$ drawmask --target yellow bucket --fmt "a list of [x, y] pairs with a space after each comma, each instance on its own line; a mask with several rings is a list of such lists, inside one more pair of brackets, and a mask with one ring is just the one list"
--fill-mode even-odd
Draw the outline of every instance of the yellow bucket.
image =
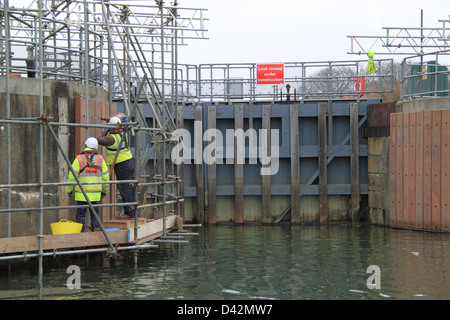
[[54, 235], [63, 234], [80, 233], [82, 228], [82, 224], [81, 223], [77, 223], [69, 220], [69, 221], [65, 219], [61, 219], [59, 222], [53, 223], [50, 224], [53, 236]]

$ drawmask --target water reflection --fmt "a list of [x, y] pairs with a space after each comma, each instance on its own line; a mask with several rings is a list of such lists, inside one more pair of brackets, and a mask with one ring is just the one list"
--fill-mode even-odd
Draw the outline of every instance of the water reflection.
[[[191, 237], [188, 245], [165, 244], [156, 249], [140, 252], [137, 265], [125, 254], [119, 259], [112, 262], [101, 255], [80, 256], [74, 259], [70, 258], [45, 260], [46, 265], [42, 289], [37, 286], [37, 266], [13, 267], [9, 274], [2, 265], [0, 281], [0, 299], [170, 299], [209, 300], [234, 299], [397, 299], [450, 299], [450, 235], [398, 230], [375, 226], [362, 226], [330, 225], [325, 227], [315, 226], [255, 226], [235, 227], [221, 226], [198, 229], [199, 236]], [[66, 269], [72, 263], [81, 267], [81, 290], [70, 290], [65, 286], [68, 276]], [[369, 265], [379, 265], [381, 289], [369, 289], [367, 283]]]

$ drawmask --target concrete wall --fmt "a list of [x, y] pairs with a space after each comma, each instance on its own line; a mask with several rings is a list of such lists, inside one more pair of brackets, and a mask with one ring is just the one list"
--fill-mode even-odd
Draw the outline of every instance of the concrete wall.
[[373, 104], [368, 106], [368, 193], [369, 221], [374, 224], [389, 225], [389, 208], [390, 204], [389, 195], [389, 184], [390, 180], [389, 163], [389, 157], [390, 113], [395, 111], [395, 103], [381, 103], [379, 104]]
[[389, 216], [390, 212], [389, 207], [390, 206], [389, 197], [389, 137], [369, 137], [368, 142], [368, 172], [369, 178], [368, 195], [369, 217], [370, 222], [374, 224], [389, 225]]
[[423, 111], [427, 111], [443, 109], [450, 109], [450, 97], [428, 97], [424, 98], [420, 98], [412, 100], [405, 101], [401, 101], [397, 102], [395, 108], [395, 112], [408, 112]]
[[[25, 124], [10, 124], [11, 160], [11, 183], [38, 183], [40, 175], [39, 164], [42, 155], [44, 166], [43, 182], [64, 182], [67, 176], [68, 167], [63, 159], [51, 134], [47, 128], [43, 127], [43, 155], [39, 153], [40, 137], [40, 126]], [[52, 115], [55, 122], [74, 122], [75, 118], [74, 109], [76, 97], [85, 96], [85, 85], [76, 83], [53, 80], [43, 80], [43, 114]], [[40, 117], [40, 90], [39, 79], [10, 77], [10, 107], [11, 118]], [[39, 210], [11, 212], [12, 223], [11, 236], [35, 235], [39, 233]], [[11, 208], [39, 208], [40, 196], [38, 187], [17, 187], [11, 189]], [[44, 187], [43, 196], [43, 206], [55, 206], [68, 203], [65, 192], [59, 192], [65, 187]], [[70, 160], [74, 158], [74, 128], [62, 127], [53, 127], [58, 133], [60, 142], [63, 146]], [[7, 124], [0, 124], [5, 128], [0, 134], [0, 177], [0, 184], [7, 184], [7, 171], [2, 169], [7, 167]], [[73, 218], [73, 212], [69, 213], [68, 210], [52, 211], [44, 211], [44, 234], [51, 234], [50, 223], [57, 221], [61, 218]], [[0, 77], [0, 119], [6, 119], [6, 77]], [[107, 92], [97, 87], [89, 87], [90, 98], [107, 99]], [[7, 237], [7, 213], [0, 213], [0, 237]], [[0, 191], [0, 209], [7, 209], [7, 189], [3, 187]]]

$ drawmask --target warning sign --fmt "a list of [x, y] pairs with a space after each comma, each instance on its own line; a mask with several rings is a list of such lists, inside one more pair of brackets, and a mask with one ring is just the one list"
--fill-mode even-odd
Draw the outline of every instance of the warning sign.
[[257, 67], [257, 84], [284, 84], [284, 64], [258, 64]]

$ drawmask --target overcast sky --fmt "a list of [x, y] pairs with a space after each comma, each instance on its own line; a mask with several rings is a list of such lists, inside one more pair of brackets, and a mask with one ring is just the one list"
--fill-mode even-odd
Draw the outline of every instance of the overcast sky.
[[[450, 19], [450, 0], [373, 0], [369, 1], [357, 0], [340, 1], [332, 0], [179, 0], [179, 7], [202, 8], [208, 9], [206, 15], [209, 20], [206, 24], [208, 40], [190, 40], [189, 45], [179, 49], [179, 62], [196, 64], [207, 63], [240, 63], [297, 62], [355, 60], [366, 59], [367, 56], [346, 54], [351, 50], [351, 43], [347, 35], [364, 36], [372, 35], [385, 37], [386, 31], [381, 27], [420, 27], [420, 13], [423, 8], [424, 27], [442, 27], [438, 20]], [[375, 56], [375, 58], [386, 58], [403, 59], [399, 56]]]

